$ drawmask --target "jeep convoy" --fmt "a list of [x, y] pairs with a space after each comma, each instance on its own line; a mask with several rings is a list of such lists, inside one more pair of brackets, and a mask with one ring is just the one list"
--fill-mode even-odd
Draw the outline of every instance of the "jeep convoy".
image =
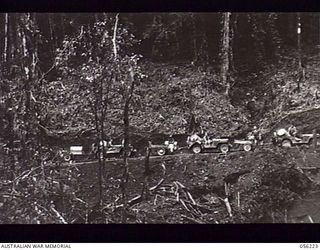
[[[156, 143], [149, 140], [149, 148], [152, 156], [160, 156], [185, 152], [190, 152], [196, 154], [207, 152], [215, 152], [225, 154], [234, 151], [251, 151], [264, 143], [260, 135], [256, 133], [249, 133], [247, 139], [236, 139], [228, 137], [217, 138], [204, 132], [200, 133], [195, 133], [191, 135], [181, 134], [167, 136], [167, 138], [162, 139]], [[84, 160], [95, 160], [101, 158], [110, 158], [123, 156], [124, 150], [124, 140], [114, 144], [112, 139], [99, 141], [99, 146], [97, 142], [82, 144], [72, 145], [67, 148], [61, 149], [54, 153], [53, 150], [49, 150], [45, 156], [46, 160], [50, 158], [58, 158], [65, 162]], [[312, 145], [314, 136], [312, 133], [298, 134], [296, 128], [292, 126], [288, 128], [281, 128], [274, 131], [272, 135], [272, 141], [273, 145], [288, 148], [293, 146]], [[128, 154], [129, 157], [135, 157], [143, 154], [136, 149], [129, 143]], [[317, 145], [320, 145], [320, 134], [316, 134], [317, 140]], [[6, 144], [2, 148], [7, 149]], [[12, 150], [17, 151], [15, 146]]]
[[[150, 140], [148, 146], [152, 156], [160, 156], [174, 154], [181, 152], [189, 151], [195, 154], [206, 152], [219, 152], [225, 154], [231, 151], [237, 151], [241, 150], [246, 151], [252, 151], [255, 145], [255, 141], [253, 140], [225, 138], [216, 138], [212, 135], [195, 133], [189, 136], [181, 135], [171, 135], [161, 143], [154, 143]], [[79, 145], [69, 146], [69, 154], [64, 154], [64, 161], [70, 161], [85, 160], [102, 158], [102, 153], [105, 158], [119, 157], [123, 155], [124, 147], [123, 140], [121, 144], [112, 144], [112, 140], [104, 140], [99, 143], [100, 147], [100, 151], [94, 142], [90, 148]], [[128, 156], [131, 157], [137, 156], [137, 150], [131, 145], [129, 145], [129, 149]]]

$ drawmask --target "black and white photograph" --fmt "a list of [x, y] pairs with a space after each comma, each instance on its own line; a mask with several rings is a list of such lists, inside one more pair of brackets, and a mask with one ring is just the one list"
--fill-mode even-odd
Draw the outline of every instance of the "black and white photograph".
[[320, 223], [320, 12], [314, 12], [118, 12], [68, 13], [2, 12], [0, 18], [0, 224], [185, 224]]

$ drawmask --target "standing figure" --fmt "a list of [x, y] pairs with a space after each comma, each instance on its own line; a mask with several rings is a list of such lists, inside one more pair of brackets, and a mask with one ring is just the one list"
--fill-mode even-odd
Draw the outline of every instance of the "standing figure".
[[296, 127], [292, 125], [288, 128], [288, 131], [289, 135], [294, 137], [297, 141], [299, 141], [302, 139], [298, 137], [298, 132]]

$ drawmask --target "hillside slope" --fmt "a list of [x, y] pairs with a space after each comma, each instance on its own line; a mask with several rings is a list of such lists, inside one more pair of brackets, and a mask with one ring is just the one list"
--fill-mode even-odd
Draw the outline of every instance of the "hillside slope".
[[[296, 65], [294, 62], [284, 64], [276, 71], [272, 77], [268, 79], [269, 84], [273, 86], [274, 97], [270, 102], [271, 104], [268, 110], [263, 117], [258, 123], [262, 129], [268, 130], [290, 124], [296, 125], [299, 130], [306, 132], [310, 132], [316, 128], [320, 129], [319, 111], [320, 105], [320, 54], [316, 55], [309, 55], [305, 57], [305, 63], [304, 76], [299, 76]], [[298, 84], [300, 81], [300, 89], [298, 89]]]

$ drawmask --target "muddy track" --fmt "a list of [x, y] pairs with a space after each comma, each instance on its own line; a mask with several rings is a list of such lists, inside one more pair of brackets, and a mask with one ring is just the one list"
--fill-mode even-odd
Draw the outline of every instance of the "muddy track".
[[[151, 156], [150, 159], [151, 163], [152, 161], [163, 160], [174, 159], [178, 157], [187, 157], [191, 155], [190, 153], [184, 153], [182, 154], [178, 154], [159, 156]], [[87, 166], [96, 165], [98, 164], [98, 160], [93, 160], [95, 161], [83, 161], [67, 163], [64, 163], [63, 166]], [[111, 158], [105, 160], [106, 164], [111, 163], [117, 163], [122, 164], [122, 158]], [[128, 161], [130, 163], [139, 162], [145, 159], [145, 157], [143, 156], [138, 156], [140, 157], [129, 158]], [[219, 157], [226, 154], [220, 153], [202, 153], [198, 155], [206, 156]], [[232, 153], [227, 153], [230, 154], [234, 154], [238, 152], [230, 152]]]

